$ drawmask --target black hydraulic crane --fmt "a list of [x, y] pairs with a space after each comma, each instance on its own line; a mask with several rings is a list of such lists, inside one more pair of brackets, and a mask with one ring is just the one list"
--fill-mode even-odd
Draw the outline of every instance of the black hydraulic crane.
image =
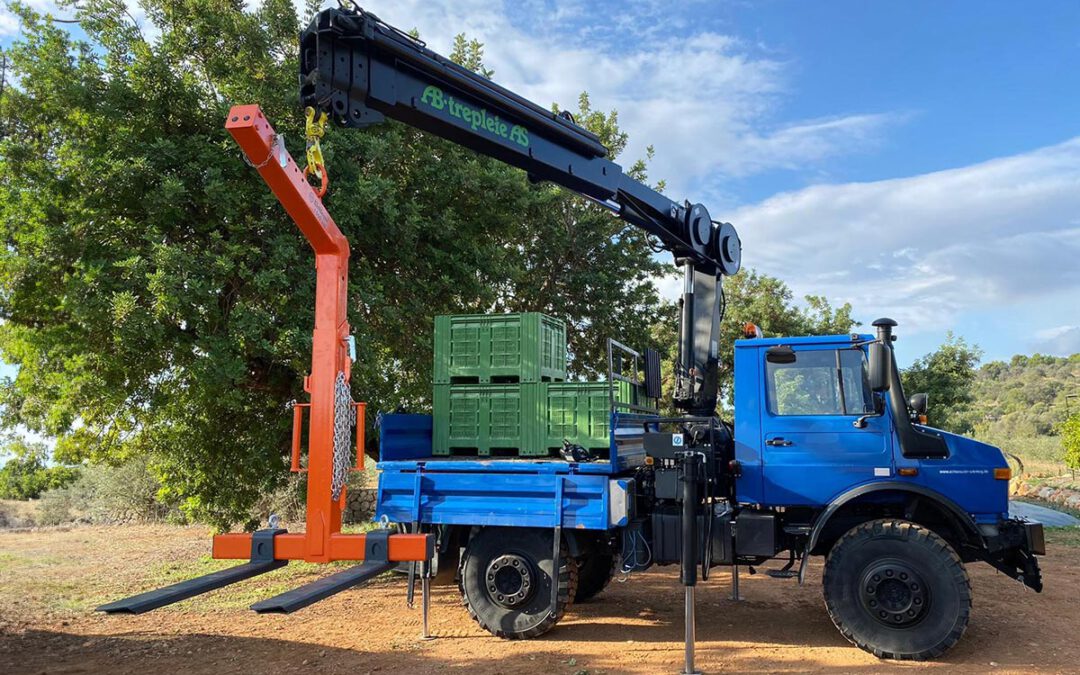
[[718, 343], [722, 304], [721, 276], [737, 274], [741, 261], [741, 243], [732, 224], [713, 222], [705, 205], [676, 202], [626, 174], [618, 164], [607, 158], [608, 152], [596, 135], [576, 124], [569, 112], [554, 113], [433, 52], [421, 41], [389, 25], [365, 10], [340, 8], [321, 11], [301, 36], [300, 81], [302, 103], [328, 113], [336, 122], [347, 127], [364, 128], [390, 117], [526, 171], [531, 180], [553, 182], [607, 207], [625, 221], [645, 230], [673, 255], [683, 274], [679, 353], [675, 376], [674, 404], [691, 416], [714, 416], [718, 394]]

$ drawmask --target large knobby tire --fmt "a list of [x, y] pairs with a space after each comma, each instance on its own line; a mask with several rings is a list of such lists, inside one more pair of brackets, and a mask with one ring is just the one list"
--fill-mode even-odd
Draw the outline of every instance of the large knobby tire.
[[854, 644], [880, 658], [924, 660], [938, 657], [958, 641], [967, 627], [971, 605], [970, 580], [961, 559], [946, 541], [930, 530], [905, 520], [875, 520], [857, 526], [847, 532], [833, 547], [827, 558], [824, 574], [824, 596], [829, 615], [840, 632]]
[[600, 593], [608, 586], [616, 571], [618, 560], [616, 556], [610, 554], [592, 553], [578, 559], [578, 582], [574, 602], [582, 602], [592, 598]]
[[[548, 631], [560, 620], [575, 597], [578, 579], [576, 562], [566, 554], [565, 542], [562, 547], [557, 574], [553, 574], [553, 531], [533, 528], [485, 527], [473, 536], [466, 547], [462, 563], [459, 585], [464, 604], [472, 618], [483, 628], [499, 638], [522, 639], [536, 637]], [[558, 600], [555, 612], [551, 612], [551, 587], [553, 575], [558, 585]]]

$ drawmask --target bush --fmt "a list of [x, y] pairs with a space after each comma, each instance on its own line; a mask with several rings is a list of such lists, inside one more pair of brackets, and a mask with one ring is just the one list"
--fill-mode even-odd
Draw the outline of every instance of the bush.
[[159, 499], [160, 483], [151, 470], [147, 458], [136, 458], [118, 466], [87, 466], [80, 478], [68, 486], [43, 493], [38, 520], [45, 526], [77, 521], [105, 524], [114, 524], [143, 521], [183, 520], [177, 505]]
[[1017, 456], [1023, 467], [1023, 475], [1030, 477], [1049, 477], [1062, 475], [1066, 470], [1061, 453], [1061, 448], [1058, 437], [1013, 434], [991, 433], [980, 428], [975, 435], [978, 440], [986, 442], [999, 448], [1009, 455]]
[[38, 498], [46, 490], [61, 488], [73, 482], [79, 475], [79, 468], [64, 466], [47, 466], [42, 455], [35, 453], [10, 458], [0, 470], [0, 499], [26, 500]]
[[1080, 412], [1073, 415], [1060, 425], [1059, 429], [1064, 460], [1067, 466], [1074, 470], [1080, 469]]
[[10, 501], [0, 501], [0, 529], [30, 527], [35, 524], [34, 513], [33, 507], [27, 502], [17, 503]]

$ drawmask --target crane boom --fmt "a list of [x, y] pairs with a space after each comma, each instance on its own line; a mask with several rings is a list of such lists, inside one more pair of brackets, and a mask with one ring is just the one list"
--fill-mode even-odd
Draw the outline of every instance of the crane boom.
[[423, 130], [526, 171], [531, 180], [552, 182], [603, 204], [624, 220], [653, 235], [683, 269], [684, 282], [679, 358], [677, 362], [675, 403], [693, 414], [713, 414], [717, 397], [717, 360], [720, 305], [720, 277], [737, 273], [741, 262], [741, 244], [733, 225], [713, 222], [704, 204], [678, 203], [632, 177], [607, 156], [608, 152], [597, 136], [577, 124], [568, 113], [554, 113], [428, 49], [423, 42], [391, 26], [363, 9], [340, 8], [321, 11], [301, 35], [300, 76], [302, 102], [328, 113], [339, 125], [361, 129], [390, 118]]

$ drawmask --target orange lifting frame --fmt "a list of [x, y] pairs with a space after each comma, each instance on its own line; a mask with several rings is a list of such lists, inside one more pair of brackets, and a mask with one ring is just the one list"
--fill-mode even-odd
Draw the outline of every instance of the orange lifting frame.
[[[349, 249], [347, 241], [260, 109], [259, 105], [244, 105], [231, 108], [225, 126], [314, 249], [317, 280], [311, 373], [305, 380], [305, 390], [310, 396], [310, 404], [299, 404], [294, 412], [294, 422], [302, 416], [302, 406], [309, 407], [307, 512], [305, 533], [285, 533], [274, 537], [274, 558], [280, 560], [301, 560], [316, 562], [364, 559], [364, 534], [344, 534], [340, 533], [344, 490], [338, 500], [332, 498], [334, 391], [337, 374], [343, 371], [347, 382], [352, 374], [348, 349], [347, 292]], [[421, 561], [426, 557], [428, 534], [402, 534], [389, 537], [389, 560], [394, 561]], [[224, 534], [213, 537], [213, 557], [220, 559], [248, 559], [251, 554], [251, 534]], [[363, 467], [363, 403], [358, 405], [357, 468]], [[292, 451], [293, 469], [299, 469], [300, 426], [294, 427]]]

